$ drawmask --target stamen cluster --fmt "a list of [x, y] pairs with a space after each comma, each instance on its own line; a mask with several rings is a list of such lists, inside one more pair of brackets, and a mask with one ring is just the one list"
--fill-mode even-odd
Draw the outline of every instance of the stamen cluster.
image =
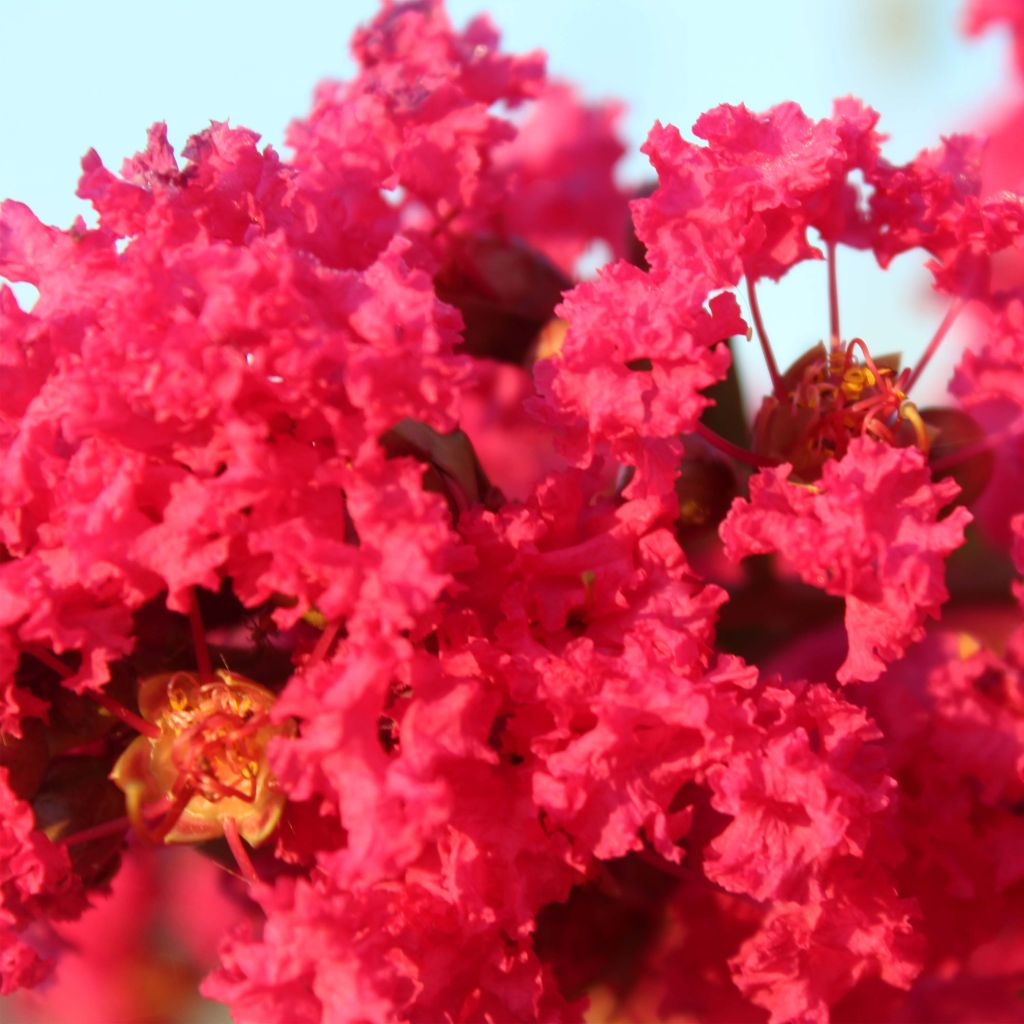
[[[269, 716], [276, 697], [261, 685], [221, 669], [214, 679], [205, 682], [195, 674], [182, 671], [148, 677], [139, 683], [138, 696], [142, 718], [158, 727], [156, 736], [141, 735], [128, 746], [115, 765], [110, 777], [125, 791], [128, 812], [136, 829], [146, 837], [167, 842], [196, 842], [223, 837], [223, 819], [233, 818], [242, 837], [255, 847], [273, 833], [286, 800], [269, 769], [266, 747], [271, 738], [290, 734], [289, 725], [275, 725]], [[152, 824], [152, 815], [160, 814], [159, 824]]]
[[927, 455], [930, 440], [917, 407], [905, 396], [910, 370], [899, 371], [899, 355], [873, 359], [862, 339], [853, 339], [850, 343], [827, 351], [822, 343], [808, 351], [780, 377], [779, 393], [766, 395], [754, 423], [752, 434], [753, 450], [759, 455], [792, 464], [795, 476], [808, 482], [817, 479], [825, 462], [844, 456], [853, 437], [867, 436], [889, 445], [914, 444]]

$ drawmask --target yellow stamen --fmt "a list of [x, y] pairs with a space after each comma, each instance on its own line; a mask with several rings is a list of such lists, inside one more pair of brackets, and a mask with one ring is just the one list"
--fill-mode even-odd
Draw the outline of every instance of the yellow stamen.
[[914, 430], [917, 447], [924, 453], [928, 453], [930, 445], [927, 429], [914, 402], [906, 401], [900, 406], [900, 417], [910, 422]]
[[689, 498], [681, 503], [679, 519], [684, 523], [690, 525], [702, 525], [707, 519], [707, 514], [705, 509], [696, 499]]
[[981, 645], [977, 638], [971, 634], [966, 632], [962, 632], [957, 635], [958, 649], [958, 654], [961, 660], [967, 660], [981, 650]]
[[[292, 723], [276, 724], [269, 718], [275, 695], [258, 684], [222, 669], [210, 683], [187, 671], [150, 677], [140, 681], [140, 707], [146, 720], [160, 727], [157, 737], [140, 736], [125, 750], [110, 776], [125, 793], [128, 814], [136, 829], [153, 841], [174, 842], [203, 841], [221, 836], [224, 816], [231, 816], [237, 823], [241, 836], [254, 846], [270, 836], [283, 810], [284, 798], [271, 774], [264, 753], [270, 738], [293, 733]], [[173, 799], [173, 814], [155, 829], [146, 824], [150, 809]]]
[[867, 367], [852, 367], [844, 373], [841, 388], [844, 395], [851, 400], [856, 400], [866, 388], [874, 387], [878, 379], [874, 373]]
[[554, 318], [545, 324], [538, 337], [536, 355], [537, 360], [556, 357], [561, 353], [568, 327], [566, 321]]

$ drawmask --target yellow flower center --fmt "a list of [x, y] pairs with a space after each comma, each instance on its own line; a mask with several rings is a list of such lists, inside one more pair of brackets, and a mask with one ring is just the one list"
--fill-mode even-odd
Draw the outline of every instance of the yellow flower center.
[[[235, 819], [240, 835], [255, 847], [274, 831], [286, 801], [268, 767], [266, 746], [274, 736], [292, 734], [292, 723], [274, 723], [269, 715], [275, 700], [273, 692], [246, 678], [221, 669], [212, 680], [203, 680], [191, 672], [166, 673], [142, 680], [138, 689], [141, 716], [158, 727], [159, 736], [138, 736], [121, 755], [110, 776], [125, 793], [128, 813], [136, 829], [149, 838], [166, 842], [198, 842], [221, 837], [225, 818]], [[159, 815], [159, 824], [152, 824], [152, 816]]]

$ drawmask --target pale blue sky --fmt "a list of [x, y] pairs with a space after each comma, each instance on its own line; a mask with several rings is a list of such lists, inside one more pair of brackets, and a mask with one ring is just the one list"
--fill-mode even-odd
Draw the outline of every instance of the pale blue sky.
[[[508, 49], [545, 48], [553, 74], [574, 79], [589, 97], [618, 96], [630, 106], [626, 129], [632, 153], [623, 170], [630, 179], [643, 177], [646, 161], [636, 150], [656, 117], [686, 129], [703, 110], [726, 100], [761, 108], [784, 99], [796, 99], [813, 115], [827, 114], [832, 97], [852, 92], [882, 110], [882, 126], [893, 138], [888, 154], [902, 160], [941, 134], [970, 127], [983, 107], [1009, 79], [1007, 41], [997, 33], [968, 43], [957, 36], [960, 0], [619, 0], [450, 0], [449, 8], [456, 23], [485, 8], [502, 28]], [[93, 145], [112, 169], [143, 144], [147, 125], [165, 119], [176, 147], [213, 117], [252, 127], [279, 147], [288, 118], [305, 111], [314, 82], [325, 76], [345, 77], [353, 70], [346, 44], [352, 29], [376, 10], [375, 0], [269, 2], [265, 0], [180, 0], [160, 6], [81, 0], [0, 0], [0, 196], [28, 202], [43, 220], [64, 225], [85, 208], [73, 195], [81, 155]], [[875, 349], [919, 349], [942, 312], [922, 302], [913, 265], [882, 275], [855, 256], [841, 264], [841, 286], [847, 333], [862, 334]], [[813, 266], [778, 288], [765, 288], [766, 319], [785, 360], [821, 334], [825, 319], [823, 270]]]

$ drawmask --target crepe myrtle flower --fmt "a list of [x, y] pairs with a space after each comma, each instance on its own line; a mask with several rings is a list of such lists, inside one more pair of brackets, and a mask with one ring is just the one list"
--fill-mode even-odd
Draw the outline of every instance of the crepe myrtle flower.
[[[885, 160], [875, 112], [850, 97], [817, 122], [788, 102], [761, 113], [722, 105], [697, 120], [694, 143], [657, 124], [645, 144], [659, 182], [631, 205], [615, 181], [617, 105], [583, 103], [568, 85], [546, 79], [543, 54], [509, 55], [486, 17], [454, 29], [439, 0], [388, 1], [355, 39], [356, 76], [319, 87], [308, 115], [289, 126], [289, 160], [246, 129], [215, 122], [176, 153], [159, 123], [118, 175], [87, 153], [79, 189], [99, 219], [58, 230], [15, 201], [0, 205], [0, 275], [39, 289], [31, 309], [0, 290], [0, 986], [46, 999], [102, 963], [102, 911], [145, 859], [210, 859], [237, 921], [205, 964], [202, 991], [244, 1022], [548, 1020], [671, 1018], [787, 1022], [1020, 1016], [1023, 646], [1019, 615], [1023, 491], [986, 486], [992, 444], [1017, 441], [1014, 417], [999, 439], [961, 408], [921, 408], [917, 383], [960, 317], [980, 315], [986, 333], [955, 377], [965, 405], [1020, 406], [1021, 297], [996, 288], [992, 259], [1021, 241], [1020, 199], [979, 191], [977, 142], [954, 136], [902, 166]], [[882, 267], [904, 251], [923, 252], [946, 310], [914, 367], [843, 330], [837, 283], [841, 248], [872, 249]], [[823, 337], [786, 369], [777, 364], [756, 290], [809, 258], [824, 262]], [[772, 386], [746, 428], [729, 346], [757, 338]], [[1014, 550], [963, 545], [972, 511], [996, 493]], [[612, 259], [593, 279], [575, 280], [579, 257], [599, 241]]]
[[[286, 799], [268, 765], [267, 748], [273, 737], [292, 735], [295, 723], [271, 719], [276, 696], [271, 690], [226, 668], [213, 672], [194, 597], [191, 611], [198, 669], [163, 672], [139, 679], [135, 694], [140, 713], [136, 714], [103, 691], [92, 696], [102, 710], [138, 733], [115, 761], [108, 777], [124, 794], [126, 815], [63, 834], [61, 844], [72, 847], [122, 833], [128, 826], [150, 843], [197, 843], [224, 838], [243, 876], [250, 881], [259, 880], [242, 840], [255, 848], [276, 830]], [[65, 679], [73, 674], [64, 662], [40, 648], [27, 647], [27, 653]]]
[[[877, 113], [851, 97], [836, 102], [832, 117], [813, 122], [795, 103], [785, 103], [759, 114], [742, 107], [722, 106], [700, 117], [693, 130], [706, 144], [687, 143], [673, 126], [655, 125], [644, 148], [660, 178], [651, 195], [632, 204], [648, 270], [616, 264], [570, 293], [561, 309], [570, 327], [557, 359], [542, 365], [540, 379], [573, 428], [588, 426], [592, 444], [601, 437], [624, 456], [642, 446], [648, 459], [680, 433], [699, 433], [716, 444], [699, 417], [712, 401], [703, 391], [726, 373], [730, 362], [722, 340], [738, 333], [757, 336], [773, 387], [756, 415], [751, 452], [726, 451], [754, 466], [790, 463], [800, 478], [811, 483], [828, 459], [841, 458], [854, 436], [870, 436], [888, 445], [914, 445], [926, 453], [936, 433], [909, 395], [968, 301], [990, 295], [991, 256], [1020, 243], [1024, 209], [1016, 196], [980, 197], [980, 152], [974, 140], [956, 136], [905, 165], [892, 165], [882, 157]], [[939, 293], [948, 296], [949, 309], [915, 367], [900, 367], [900, 356], [873, 354], [867, 341], [842, 335], [837, 284], [837, 249], [842, 246], [872, 249], [883, 267], [902, 251], [924, 250]], [[827, 262], [829, 334], [782, 373], [778, 367], [756, 297], [759, 279], [781, 279], [792, 266], [810, 258]], [[742, 281], [753, 324], [738, 321], [734, 290]], [[620, 391], [619, 412], [603, 403], [605, 388]], [[812, 230], [822, 240], [824, 252], [808, 239]]]
[[[840, 678], [875, 678], [885, 663], [923, 635], [923, 622], [944, 601], [943, 562], [962, 541], [967, 509], [943, 512], [963, 484], [977, 494], [978, 456], [987, 450], [979, 428], [958, 409], [918, 409], [911, 392], [967, 304], [992, 305], [991, 257], [1021, 243], [1024, 207], [1016, 196], [980, 197], [978, 145], [959, 136], [901, 166], [884, 160], [876, 113], [851, 97], [836, 102], [832, 116], [815, 122], [790, 102], [757, 114], [742, 106], [721, 106], [699, 118], [693, 132], [707, 144], [686, 142], [675, 128], [655, 125], [644, 148], [660, 177], [652, 194], [632, 204], [637, 233], [645, 248], [647, 269], [617, 263], [569, 293], [560, 310], [569, 327], [557, 355], [538, 366], [538, 381], [563, 428], [566, 453], [582, 462], [603, 451], [633, 467], [626, 494], [657, 494], [686, 485], [676, 473], [681, 458], [714, 448], [735, 465], [753, 471], [750, 503], [740, 498], [721, 526], [726, 553], [733, 559], [775, 551], [788, 558], [806, 582], [847, 599], [851, 659]], [[872, 249], [883, 268], [901, 251], [922, 250], [948, 310], [914, 367], [902, 367], [900, 355], [876, 355], [866, 340], [842, 333], [837, 284], [837, 250], [843, 246]], [[791, 267], [807, 258], [826, 261], [828, 336], [780, 371], [757, 300], [757, 281], [782, 278]], [[725, 438], [709, 422], [710, 384], [725, 379], [730, 363], [725, 337], [745, 334], [758, 339], [772, 385], [754, 419], [747, 447]], [[850, 480], [831, 513], [814, 518], [815, 494], [824, 502], [843, 477]], [[753, 325], [742, 322], [735, 290], [742, 282]], [[842, 567], [852, 559], [863, 565], [853, 577]], [[783, 507], [802, 508], [789, 519], [777, 516]]]

